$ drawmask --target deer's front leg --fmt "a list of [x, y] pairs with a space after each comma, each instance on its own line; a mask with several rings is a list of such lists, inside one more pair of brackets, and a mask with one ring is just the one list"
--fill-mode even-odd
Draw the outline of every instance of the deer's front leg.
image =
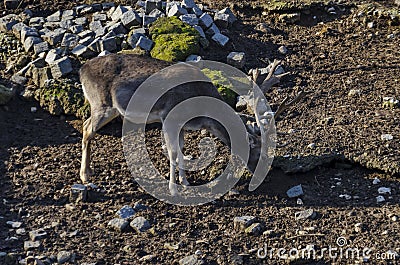
[[91, 117], [84, 122], [83, 127], [82, 149], [82, 156], [81, 163], [80, 176], [81, 180], [83, 183], [87, 183], [92, 172], [90, 168], [90, 152], [91, 154], [90, 146], [90, 142], [94, 135], [92, 128]]
[[185, 186], [189, 186], [190, 184], [187, 180], [185, 172], [183, 151], [184, 143], [184, 131], [182, 130], [179, 135], [179, 147], [178, 158], [179, 176], [179, 180], [181, 184]]
[[176, 164], [178, 152], [177, 153], [178, 147], [177, 137], [173, 137], [168, 131], [167, 128], [163, 128], [164, 134], [165, 143], [167, 148], [170, 164], [170, 173], [169, 186], [169, 190], [172, 196], [174, 196], [178, 194], [175, 175]]

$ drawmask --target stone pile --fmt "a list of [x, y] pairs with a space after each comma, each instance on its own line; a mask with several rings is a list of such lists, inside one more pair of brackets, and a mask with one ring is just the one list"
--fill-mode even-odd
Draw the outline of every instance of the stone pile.
[[[26, 75], [30, 67], [45, 68], [42, 72], [47, 79], [64, 77], [73, 71], [71, 56], [82, 60], [118, 51], [124, 49], [139, 47], [144, 50], [150, 51], [153, 45], [152, 41], [146, 34], [145, 28], [160, 17], [169, 16], [175, 16], [185, 23], [189, 24], [198, 31], [202, 39], [201, 44], [206, 47], [210, 39], [224, 47], [228, 42], [230, 38], [221, 33], [220, 29], [224, 29], [233, 24], [236, 20], [231, 10], [227, 8], [220, 10], [207, 10], [204, 6], [195, 4], [194, 0], [184, 0], [180, 2], [167, 2], [159, 0], [149, 0], [145, 1], [138, 1], [135, 8], [128, 6], [116, 6], [112, 3], [107, 3], [87, 5], [81, 5], [69, 10], [60, 10], [46, 17], [34, 17], [32, 12], [26, 11], [21, 15], [10, 14], [0, 19], [0, 30], [4, 32], [13, 33], [23, 45], [26, 52], [33, 52], [38, 59], [18, 73], [22, 76]], [[135, 33], [138, 37], [134, 42], [127, 40], [128, 32], [135, 28]], [[38, 86], [42, 82], [38, 81]]]

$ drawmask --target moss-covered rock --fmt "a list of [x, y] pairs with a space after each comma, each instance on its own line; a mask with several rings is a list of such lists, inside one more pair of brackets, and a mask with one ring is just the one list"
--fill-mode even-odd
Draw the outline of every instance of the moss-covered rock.
[[152, 57], [162, 60], [169, 61], [182, 61], [186, 59], [186, 57], [192, 54], [198, 53], [200, 36], [197, 30], [179, 20], [177, 17], [164, 17], [159, 19], [150, 27], [149, 32], [151, 37], [154, 42], [154, 46], [150, 53]]
[[39, 102], [41, 107], [47, 110], [54, 115], [62, 115], [60, 114], [74, 115], [79, 118], [85, 119], [90, 116], [90, 108], [89, 104], [85, 100], [84, 95], [82, 90], [78, 88], [69, 80], [49, 80], [42, 89], [35, 90], [35, 97]]
[[207, 68], [203, 68], [202, 71], [211, 81], [213, 84], [217, 89], [220, 94], [224, 99], [230, 106], [235, 107], [236, 103], [236, 99], [238, 95], [232, 90], [233, 86], [231, 82], [225, 77], [221, 71], [217, 70], [212, 70]]

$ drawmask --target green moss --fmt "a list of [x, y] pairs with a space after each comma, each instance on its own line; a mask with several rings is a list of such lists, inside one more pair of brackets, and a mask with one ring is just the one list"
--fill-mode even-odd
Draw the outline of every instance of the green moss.
[[192, 54], [198, 53], [200, 36], [197, 30], [179, 20], [177, 17], [164, 17], [159, 19], [150, 27], [149, 32], [151, 37], [154, 42], [154, 46], [150, 53], [152, 57], [166, 61], [182, 61], [186, 59], [186, 57]]
[[199, 35], [196, 29], [185, 23], [184, 23], [176, 17], [162, 17], [157, 20], [157, 21], [153, 23], [149, 30], [149, 33], [152, 38], [162, 34], [188, 34], [193, 36], [197, 36]]
[[39, 102], [42, 107], [50, 112], [51, 114], [56, 115], [66, 114], [67, 115], [74, 115], [79, 118], [85, 119], [90, 116], [90, 107], [88, 103], [84, 99], [83, 91], [75, 87], [75, 85], [70, 82], [66, 80], [57, 81], [55, 80], [51, 80], [41, 89], [35, 91], [35, 97]]
[[227, 103], [233, 107], [235, 107], [236, 102], [237, 94], [232, 90], [233, 86], [230, 80], [223, 75], [222, 71], [207, 69], [209, 68], [205, 68], [201, 70], [211, 81], [221, 95]]

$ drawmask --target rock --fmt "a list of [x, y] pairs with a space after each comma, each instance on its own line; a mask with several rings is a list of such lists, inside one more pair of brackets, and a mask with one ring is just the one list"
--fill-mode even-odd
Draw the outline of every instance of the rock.
[[92, 21], [89, 25], [89, 29], [94, 32], [96, 37], [101, 36], [105, 34], [105, 30], [102, 25], [100, 21]]
[[46, 81], [52, 78], [51, 71], [49, 67], [37, 67], [33, 65], [32, 65], [31, 69], [32, 79], [36, 86], [41, 87], [39, 88], [44, 87]]
[[351, 195], [347, 194], [341, 194], [340, 193], [339, 198], [343, 198], [347, 200], [349, 200], [353, 197]]
[[301, 14], [299, 13], [293, 13], [291, 14], [284, 14], [280, 15], [278, 19], [282, 22], [289, 24], [295, 24], [295, 23], [300, 21]]
[[213, 23], [210, 28], [206, 30], [206, 34], [210, 36], [214, 36], [215, 34], [220, 33], [220, 31], [218, 27]]
[[98, 57], [105, 56], [112, 53], [108, 52], [110, 51], [104, 50], [106, 51], [102, 51], [102, 52], [98, 54]]
[[239, 217], [235, 217], [234, 220], [234, 229], [237, 230], [243, 231], [252, 224], [256, 222], [257, 219], [253, 216], [243, 216]]
[[3, 85], [0, 84], [0, 105], [4, 105], [8, 103], [11, 99], [13, 95], [13, 92], [11, 88], [8, 88]]
[[95, 52], [101, 52], [100, 48], [100, 44], [101, 40], [100, 38], [95, 38], [87, 47]]
[[184, 14], [186, 15], [182, 15], [179, 17], [181, 21], [188, 24], [192, 26], [197, 25], [199, 21], [196, 15], [194, 14]]
[[63, 77], [68, 74], [72, 72], [72, 66], [70, 60], [67, 56], [66, 56], [57, 60], [50, 64], [51, 70], [51, 71], [53, 78], [59, 78]]
[[218, 27], [226, 29], [228, 27], [229, 23], [229, 16], [228, 14], [220, 13], [215, 13], [214, 18], [214, 22]]
[[201, 56], [197, 55], [190, 55], [184, 60], [187, 62], [198, 62], [202, 59]]
[[182, 6], [183, 7], [187, 9], [191, 9], [195, 7], [196, 5], [194, 1], [195, 0], [182, 0], [181, 4]]
[[148, 14], [154, 10], [156, 9], [160, 9], [162, 8], [162, 4], [160, 0], [146, 0], [145, 3], [144, 10], [145, 8], [145, 13]]
[[237, 68], [243, 68], [245, 63], [245, 53], [243, 52], [231, 52], [227, 57], [227, 63]]
[[372, 183], [374, 185], [376, 185], [380, 183], [381, 182], [380, 179], [376, 178], [375, 177]]
[[288, 51], [286, 47], [284, 46], [280, 46], [278, 49], [279, 52], [284, 55], [287, 54]]
[[71, 252], [67, 251], [60, 251], [57, 255], [57, 261], [59, 264], [63, 264], [69, 262], [73, 256], [73, 254]]
[[199, 25], [200, 25], [204, 28], [208, 28], [213, 24], [213, 20], [211, 16], [209, 14], [205, 13], [204, 13], [200, 16], [199, 21]]
[[76, 18], [74, 21], [75, 24], [84, 26], [87, 25], [88, 21], [86, 17], [78, 17], [80, 18]]
[[312, 209], [306, 209], [308, 210], [299, 211], [295, 213], [295, 220], [300, 220], [311, 219], [315, 219], [317, 217], [317, 213]]
[[378, 203], [380, 203], [385, 201], [385, 198], [382, 196], [380, 195], [376, 197], [377, 204]]
[[157, 18], [149, 15], [145, 15], [143, 19], [143, 26], [146, 27], [148, 26], [157, 20]]
[[237, 19], [235, 15], [233, 13], [230, 8], [229, 9], [228, 7], [223, 9], [218, 12], [220, 14], [224, 14], [228, 15], [228, 22], [231, 26], [236, 20], [237, 22]]
[[34, 18], [30, 18], [29, 23], [28, 23], [30, 27], [32, 27], [38, 29], [43, 27], [43, 24], [47, 21], [45, 21], [44, 17], [32, 17]]
[[107, 20], [107, 15], [103, 13], [94, 13], [92, 16], [92, 21], [98, 21], [103, 22]]
[[202, 28], [200, 27], [202, 26], [194, 25], [193, 28], [197, 30], [201, 38], [206, 38], [206, 36]]
[[93, 42], [94, 38], [90, 36], [87, 37], [80, 40], [79, 41], [78, 45], [73, 49], [75, 49], [80, 45], [84, 46], [88, 46], [89, 44]]
[[0, 19], [0, 31], [5, 32], [7, 32], [11, 30], [14, 25], [18, 23], [17, 19], [15, 14], [9, 14], [11, 15], [7, 15], [1, 18]]
[[[11, 77], [11, 81], [19, 85], [23, 86], [27, 83], [28, 79], [26, 77], [16, 74]], [[1, 98], [0, 100], [1, 101]], [[1, 103], [0, 104], [1, 106]]]
[[357, 233], [361, 233], [365, 231], [365, 226], [361, 223], [356, 223], [355, 226], [354, 231]]
[[60, 56], [61, 52], [57, 49], [51, 49], [47, 54], [45, 60], [46, 63], [50, 64], [54, 62], [56, 60], [60, 58]]
[[141, 36], [136, 44], [136, 46], [137, 46], [143, 49], [143, 50], [150, 51], [153, 45], [154, 44], [152, 40], [148, 39], [147, 37]]
[[121, 20], [122, 24], [128, 29], [134, 26], [138, 26], [141, 24], [142, 20], [138, 13], [132, 10], [129, 10], [122, 15]]
[[229, 37], [226, 36], [220, 33], [217, 33], [212, 36], [212, 40], [216, 42], [218, 44], [223, 47], [229, 42]]
[[74, 25], [68, 29], [72, 32], [70, 33], [77, 34], [83, 31], [83, 26], [81, 25]]
[[291, 188], [286, 192], [288, 197], [291, 198], [293, 198], [301, 196], [304, 194], [301, 184], [296, 186], [295, 186]]
[[36, 44], [34, 44], [34, 52], [35, 54], [39, 54], [43, 52], [47, 52], [49, 50], [49, 46], [47, 42], [44, 41]]
[[352, 89], [348, 92], [348, 96], [351, 97], [356, 96], [361, 94], [361, 90], [359, 89]]
[[205, 264], [203, 260], [199, 259], [197, 255], [191, 255], [186, 257], [185, 257], [179, 260], [179, 265], [201, 265]]
[[271, 27], [268, 24], [264, 23], [259, 23], [255, 28], [255, 29], [264, 33], [271, 33], [272, 31]]
[[72, 20], [62, 20], [59, 25], [61, 29], [62, 28], [67, 30], [70, 29], [73, 25], [73, 24]]
[[[10, 226], [12, 228], [20, 228], [22, 224], [22, 222], [18, 222], [8, 221], [5, 223]], [[0, 84], [0, 90], [1, 88], [2, 84], [1, 86]]]
[[[163, 12], [158, 9], [155, 9], [149, 13], [148, 17], [158, 19], [156, 18], [163, 17], [166, 15]], [[149, 24], [152, 23], [151, 21]], [[155, 21], [154, 19], [153, 23]]]
[[46, 232], [42, 229], [38, 229], [40, 230], [36, 230], [29, 232], [29, 236], [32, 241], [37, 241], [43, 239], [47, 237], [47, 232]]
[[24, 26], [21, 30], [20, 35], [21, 42], [25, 42], [26, 38], [30, 36], [35, 37], [40, 37], [39, 33], [38, 32], [35, 28], [25, 27]]
[[62, 16], [63, 18], [68, 17], [75, 17], [76, 13], [75, 14], [75, 10], [71, 9], [69, 10], [65, 10], [62, 12]]
[[151, 227], [149, 222], [143, 217], [139, 217], [141, 216], [134, 218], [130, 224], [130, 226], [134, 229], [139, 233], [147, 231]]
[[16, 38], [20, 39], [20, 34], [22, 29], [28, 27], [23, 23], [20, 22], [12, 26], [12, 30], [14, 35], [15, 35]]
[[108, 28], [109, 32], [112, 32], [116, 35], [122, 34], [126, 34], [128, 32], [127, 30], [122, 23], [123, 22], [120, 22], [116, 23]]
[[198, 17], [200, 17], [203, 13], [203, 12], [196, 4], [196, 6], [192, 8], [192, 13], [193, 13]]
[[191, 54], [197, 54], [199, 50], [199, 34], [197, 30], [175, 17], [164, 17], [159, 19], [151, 26], [149, 31], [150, 35], [154, 41], [154, 46], [150, 53], [152, 57], [162, 60], [169, 61], [183, 61]]
[[378, 187], [378, 193], [381, 194], [391, 194], [391, 188], [384, 187], [380, 187], [379, 189]]
[[133, 207], [134, 210], [137, 211], [142, 211], [148, 209], [149, 207], [138, 202], [136, 202]]
[[103, 40], [100, 40], [100, 51], [102, 51], [106, 50], [112, 52], [116, 51], [118, 47], [117, 46], [117, 41], [115, 37], [110, 37]]
[[70, 199], [69, 197], [70, 202], [85, 202], [87, 199], [87, 188], [85, 185], [81, 184], [75, 184], [71, 186], [70, 195]]
[[65, 35], [66, 30], [60, 28], [43, 35], [43, 39], [49, 43], [50, 45], [54, 46], [60, 43], [63, 39], [64, 33]]
[[122, 232], [126, 229], [129, 224], [129, 222], [124, 219], [119, 218], [115, 218], [110, 221], [109, 220], [108, 226], [109, 226], [115, 230], [121, 232]]
[[390, 134], [382, 134], [380, 138], [381, 138], [382, 141], [389, 141], [393, 140], [393, 136]]
[[106, 3], [101, 3], [103, 11], [104, 10], [108, 10], [113, 7], [115, 7], [115, 4], [112, 2], [108, 2]]
[[184, 15], [188, 13], [186, 9], [183, 8], [179, 5], [175, 3], [170, 6], [170, 7], [167, 14], [168, 17], [179, 16]]
[[95, 33], [93, 31], [89, 30], [85, 30], [77, 34], [78, 35], [80, 39], [84, 39], [88, 37], [94, 37], [95, 35]]
[[19, 1], [17, 0], [4, 0], [4, 5], [6, 9], [16, 9], [18, 6], [19, 5]]
[[84, 45], [78, 44], [71, 52], [71, 53], [80, 58], [88, 59], [96, 56], [96, 52], [95, 52]]
[[247, 234], [256, 235], [260, 235], [262, 233], [263, 227], [261, 223], [254, 223], [252, 224], [248, 227], [245, 229], [245, 233]]
[[120, 20], [123, 14], [129, 10], [125, 7], [120, 5], [117, 7], [116, 7], [110, 18], [114, 21], [116, 21]]
[[117, 215], [119, 215], [119, 217], [123, 219], [127, 219], [135, 215], [136, 211], [130, 206], [128, 205], [126, 205], [121, 208], [121, 209], [117, 211]]
[[39, 249], [41, 245], [40, 241], [24, 241], [24, 250], [26, 251], [35, 250]]
[[24, 48], [26, 52], [28, 52], [32, 50], [35, 44], [37, 44], [43, 41], [42, 40], [42, 39], [38, 37], [27, 37], [24, 43]]

